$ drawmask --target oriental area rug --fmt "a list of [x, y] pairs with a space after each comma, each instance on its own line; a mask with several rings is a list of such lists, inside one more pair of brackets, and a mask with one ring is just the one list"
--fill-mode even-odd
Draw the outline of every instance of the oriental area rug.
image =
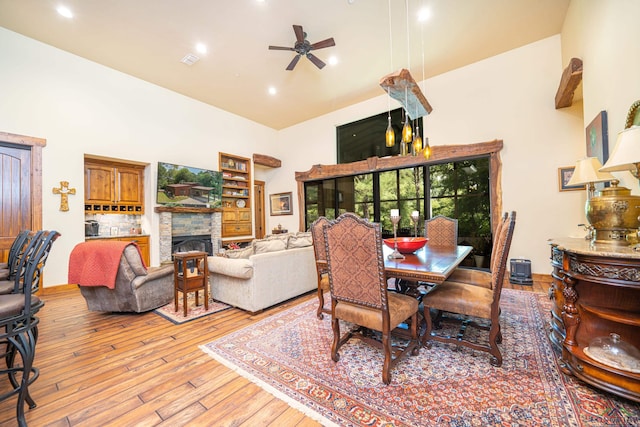
[[640, 404], [599, 391], [559, 371], [556, 353], [547, 338], [550, 303], [546, 295], [505, 289], [502, 296], [502, 351], [504, 360], [501, 368], [490, 366], [488, 354], [441, 343], [433, 343], [431, 348], [422, 348], [418, 356], [404, 358], [392, 372], [392, 383], [386, 387], [381, 380], [383, 352], [353, 338], [340, 349], [340, 362], [334, 363], [330, 357], [332, 334], [329, 315], [318, 321], [315, 314], [317, 301], [311, 300], [205, 345], [200, 348], [217, 360], [322, 424], [329, 426], [570, 426], [640, 426]]
[[188, 309], [186, 318], [184, 315], [182, 300], [182, 296], [180, 293], [179, 296], [178, 311], [175, 311], [174, 301], [153, 311], [155, 313], [176, 324], [180, 324], [231, 308], [229, 305], [210, 299], [208, 305], [208, 310], [206, 310], [202, 301], [202, 295], [200, 298], [200, 305], [196, 307], [194, 293], [189, 293], [187, 301]]

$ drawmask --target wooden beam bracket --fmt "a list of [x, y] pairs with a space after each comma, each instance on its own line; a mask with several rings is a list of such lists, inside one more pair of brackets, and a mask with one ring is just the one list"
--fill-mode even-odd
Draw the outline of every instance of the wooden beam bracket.
[[253, 156], [253, 161], [255, 165], [259, 165], [273, 168], [277, 168], [281, 167], [281, 160], [267, 155], [260, 154], [254, 153]]
[[581, 59], [577, 58], [572, 58], [570, 61], [568, 66], [563, 71], [559, 87], [555, 97], [555, 108], [558, 109], [568, 107], [572, 105], [574, 94], [575, 91], [582, 79], [583, 63]]

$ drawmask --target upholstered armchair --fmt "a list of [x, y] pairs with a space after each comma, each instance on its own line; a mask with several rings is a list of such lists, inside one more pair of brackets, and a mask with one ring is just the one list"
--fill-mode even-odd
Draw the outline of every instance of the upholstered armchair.
[[[107, 279], [103, 285], [87, 285], [82, 283], [83, 278], [78, 279], [81, 292], [87, 303], [88, 309], [92, 311], [115, 312], [145, 312], [165, 305], [173, 301], [174, 294], [173, 273], [173, 265], [152, 268], [146, 269], [139, 250], [134, 244], [128, 243], [124, 249], [120, 248], [121, 254], [117, 267], [117, 271], [114, 284], [109, 284]], [[71, 280], [72, 261], [70, 259], [70, 283], [78, 283]], [[92, 242], [86, 242], [78, 245], [84, 245]]]

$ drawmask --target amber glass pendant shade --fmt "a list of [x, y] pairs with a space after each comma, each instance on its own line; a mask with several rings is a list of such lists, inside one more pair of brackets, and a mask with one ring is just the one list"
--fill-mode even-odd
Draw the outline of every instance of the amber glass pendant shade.
[[393, 147], [395, 144], [395, 133], [391, 124], [391, 118], [389, 115], [388, 120], [388, 126], [386, 130], [385, 139], [386, 143], [386, 147]]
[[422, 150], [422, 140], [420, 136], [418, 135], [414, 138], [413, 143], [413, 154], [416, 155], [420, 154], [420, 153]]
[[424, 144], [423, 155], [425, 159], [429, 159], [431, 156], [431, 148], [428, 141], [428, 137], [424, 139]]
[[406, 120], [405, 118], [405, 123], [402, 130], [402, 139], [404, 143], [408, 143], [412, 142], [413, 138], [413, 134], [411, 126], [407, 118]]

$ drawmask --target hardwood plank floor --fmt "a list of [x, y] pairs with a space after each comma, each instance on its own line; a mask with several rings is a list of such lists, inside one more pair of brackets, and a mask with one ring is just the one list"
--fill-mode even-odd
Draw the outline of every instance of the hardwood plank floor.
[[[47, 289], [42, 297], [46, 304], [40, 312], [40, 336], [37, 348], [35, 366], [40, 367], [40, 377], [29, 389], [38, 406], [32, 410], [26, 409], [28, 426], [49, 426], [53, 427], [86, 426], [315, 426], [319, 424], [219, 363], [200, 350], [198, 346], [304, 301], [317, 298], [315, 291], [254, 315], [235, 308], [180, 325], [175, 325], [152, 312], [141, 314], [114, 314], [90, 312], [76, 287], [66, 286], [56, 289]], [[15, 426], [16, 397], [0, 402], [0, 426]], [[548, 284], [544, 277], [532, 286], [506, 285], [506, 287], [542, 292], [547, 292]], [[0, 393], [9, 389], [8, 379], [0, 380]]]

